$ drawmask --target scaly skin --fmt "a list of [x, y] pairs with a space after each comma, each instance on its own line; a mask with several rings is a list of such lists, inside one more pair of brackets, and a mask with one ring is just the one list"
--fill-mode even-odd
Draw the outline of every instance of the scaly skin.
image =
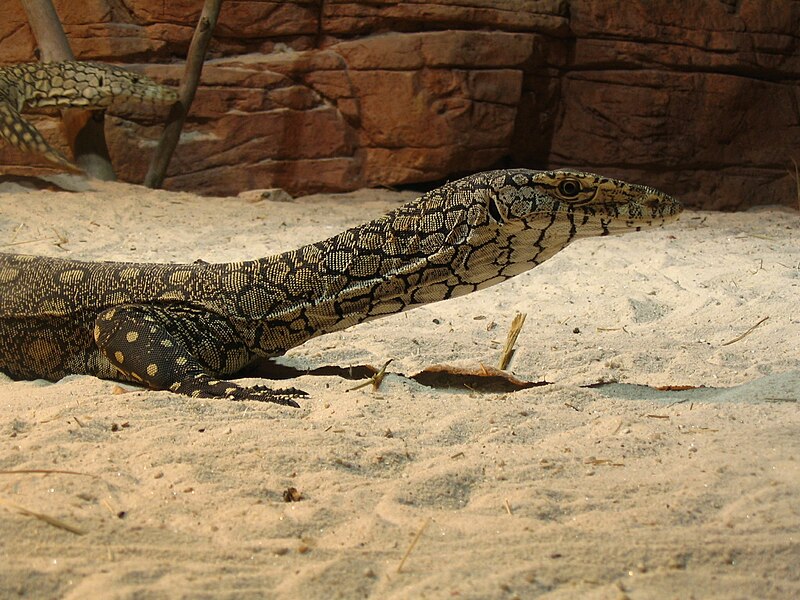
[[193, 396], [271, 401], [296, 406], [298, 391], [243, 387], [220, 378], [235, 374], [259, 356], [277, 356], [311, 338], [427, 303], [460, 296], [501, 282], [542, 263], [575, 239], [634, 231], [664, 224], [682, 211], [678, 201], [651, 188], [569, 170], [542, 172], [519, 169], [482, 173], [449, 183], [378, 219], [319, 242], [270, 257], [240, 263], [175, 265], [76, 261], [0, 253], [0, 369], [16, 378], [58, 379], [72, 372], [136, 382]]
[[71, 170], [80, 170], [61, 153], [46, 142], [42, 136], [20, 113], [27, 108], [44, 108], [48, 107], [65, 108], [102, 109], [128, 102], [140, 104], [165, 105], [174, 103], [178, 98], [175, 90], [161, 85], [145, 76], [111, 65], [73, 61], [50, 63], [25, 63], [7, 67], [0, 67], [0, 136], [21, 150], [42, 155], [51, 162]]

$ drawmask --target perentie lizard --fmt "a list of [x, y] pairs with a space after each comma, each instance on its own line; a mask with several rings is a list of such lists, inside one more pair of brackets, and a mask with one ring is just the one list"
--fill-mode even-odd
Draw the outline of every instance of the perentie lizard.
[[150, 264], [77, 261], [0, 253], [0, 369], [15, 378], [56, 380], [73, 372], [132, 382], [197, 397], [260, 400], [295, 406], [300, 390], [273, 390], [262, 386], [245, 387], [223, 379], [237, 373], [258, 356], [277, 356], [313, 337], [432, 302], [453, 298], [494, 285], [539, 265], [577, 238], [621, 233], [656, 226], [676, 217], [682, 208], [675, 199], [651, 188], [573, 170], [541, 171], [514, 169], [476, 174], [442, 186], [376, 220], [289, 252], [250, 261], [224, 264]]
[[26, 63], [0, 68], [0, 136], [21, 150], [41, 154], [51, 162], [71, 170], [80, 170], [60, 152], [47, 143], [39, 131], [19, 114], [24, 110], [53, 107], [61, 108], [104, 109], [126, 103], [157, 105], [168, 105], [177, 101], [177, 94], [175, 90], [157, 83], [146, 76], [107, 64], [72, 61], [47, 63]]

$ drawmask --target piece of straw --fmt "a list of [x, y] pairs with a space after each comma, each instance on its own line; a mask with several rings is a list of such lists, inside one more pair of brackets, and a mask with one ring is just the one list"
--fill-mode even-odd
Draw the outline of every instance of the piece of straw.
[[420, 538], [425, 530], [428, 526], [431, 520], [429, 516], [425, 521], [416, 534], [401, 560], [397, 568], [397, 573], [401, 573], [403, 567], [407, 559], [414, 548], [417, 544]]
[[507, 337], [503, 352], [500, 358], [498, 365], [498, 370], [505, 370], [507, 367], [514, 353], [514, 346], [516, 342], [527, 315], [526, 313], [517, 313], [512, 321]]
[[8, 500], [0, 498], [0, 505], [17, 511], [24, 515], [33, 517], [45, 522], [55, 527], [68, 531], [77, 535], [83, 535], [87, 532], [48, 515], [31, 510]]

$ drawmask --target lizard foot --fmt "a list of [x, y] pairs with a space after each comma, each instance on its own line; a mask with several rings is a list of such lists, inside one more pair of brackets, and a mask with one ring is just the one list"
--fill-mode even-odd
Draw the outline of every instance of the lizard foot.
[[295, 388], [283, 389], [273, 389], [263, 385], [247, 386], [242, 386], [231, 381], [217, 380], [204, 373], [200, 373], [189, 379], [170, 387], [171, 390], [198, 398], [218, 398], [236, 401], [242, 401], [247, 400], [272, 403], [299, 408], [300, 406], [294, 398], [308, 395], [304, 392]]
[[307, 397], [308, 395], [305, 391], [294, 388], [273, 389], [263, 385], [254, 385], [256, 386], [244, 387], [238, 386], [231, 391], [230, 388], [226, 391], [225, 398], [236, 401], [241, 400], [249, 400], [263, 402], [269, 402], [297, 408], [301, 406], [293, 399], [300, 397]]
[[[154, 389], [168, 390], [196, 398], [215, 398], [233, 400], [250, 400], [299, 407], [294, 398], [307, 395], [299, 389], [272, 389], [262, 385], [247, 387], [211, 375], [208, 370], [226, 372], [220, 367], [226, 362], [222, 353], [218, 352], [213, 362], [217, 363], [215, 369], [208, 369], [207, 364], [202, 364], [186, 346], [187, 340], [197, 347], [226, 348], [229, 353], [246, 351], [225, 320], [211, 313], [183, 308], [172, 307], [168, 309], [145, 305], [120, 305], [102, 312], [96, 319], [94, 335], [99, 350], [126, 380], [145, 384]], [[169, 331], [170, 325], [183, 334], [183, 340]]]

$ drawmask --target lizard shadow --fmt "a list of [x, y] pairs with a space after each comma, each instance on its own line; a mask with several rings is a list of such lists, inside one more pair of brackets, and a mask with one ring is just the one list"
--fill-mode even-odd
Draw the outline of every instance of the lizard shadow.
[[[761, 378], [741, 385], [719, 388], [703, 386], [651, 386], [633, 383], [596, 383], [578, 386], [585, 389], [596, 389], [603, 397], [629, 400], [657, 400], [671, 405], [697, 401], [704, 402], [751, 402], [755, 401], [776, 402], [799, 402], [797, 394], [800, 389], [800, 371], [791, 371]], [[507, 376], [501, 372], [485, 373], [466, 373], [462, 370], [444, 369], [426, 369], [411, 376], [401, 373], [392, 373], [434, 389], [473, 391], [496, 393], [509, 393], [531, 388], [552, 385], [549, 381], [525, 381]], [[307, 370], [299, 369], [279, 362], [275, 359], [260, 359], [240, 374], [246, 377], [260, 377], [276, 380], [293, 379], [304, 375], [317, 376], [333, 376], [348, 380], [369, 380], [380, 370], [371, 365], [359, 365], [344, 367], [336, 365], [325, 365]]]
[[[435, 370], [427, 369], [411, 376], [401, 373], [392, 374], [412, 380], [427, 387], [438, 389], [447, 389], [468, 390], [493, 393], [508, 393], [551, 384], [545, 381], [534, 382], [517, 380], [502, 373], [466, 373], [462, 371], [444, 368]], [[371, 365], [359, 365], [344, 367], [336, 365], [324, 365], [313, 369], [303, 370], [279, 362], [275, 359], [259, 359], [239, 374], [245, 377], [260, 377], [276, 380], [292, 379], [303, 375], [320, 376], [334, 376], [349, 380], [369, 380], [381, 370]]]

